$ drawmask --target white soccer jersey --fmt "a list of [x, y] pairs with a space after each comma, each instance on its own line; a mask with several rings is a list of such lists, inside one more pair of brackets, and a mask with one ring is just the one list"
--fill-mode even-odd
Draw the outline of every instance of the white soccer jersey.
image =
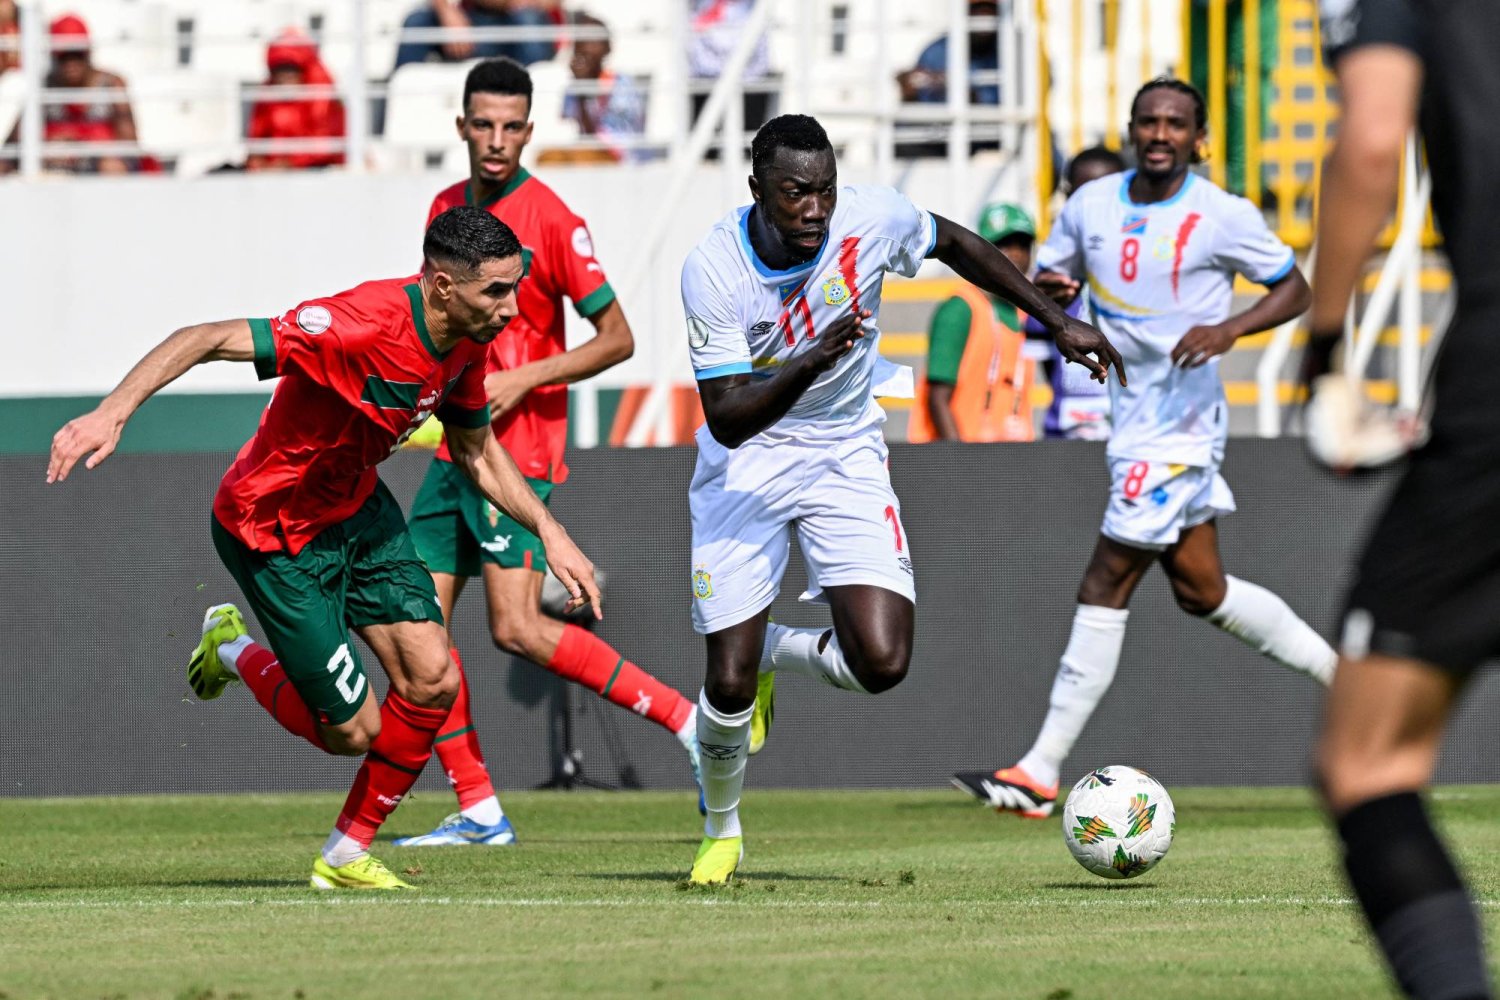
[[808, 388], [786, 416], [757, 437], [779, 440], [835, 440], [878, 426], [885, 416], [873, 396], [893, 367], [878, 356], [879, 312], [884, 275], [888, 270], [911, 277], [935, 244], [936, 226], [932, 216], [890, 187], [855, 185], [840, 188], [825, 244], [812, 262], [786, 270], [774, 270], [761, 261], [751, 247], [747, 228], [750, 206], [741, 207], [719, 222], [689, 255], [683, 267], [682, 288], [691, 359], [698, 381], [742, 372], [768, 376], [834, 321], [854, 308], [869, 309], [873, 315], [865, 323], [866, 334], [843, 359]]
[[1113, 430], [1108, 449], [1109, 457], [1164, 461], [1202, 467], [1219, 463], [1227, 436], [1228, 414], [1217, 358], [1194, 370], [1173, 366], [1170, 352], [1193, 326], [1217, 324], [1229, 316], [1235, 273], [1265, 285], [1286, 276], [1295, 265], [1294, 253], [1268, 229], [1258, 209], [1250, 201], [1228, 193], [1202, 177], [1190, 174], [1177, 194], [1165, 202], [1137, 205], [1128, 197], [1132, 171], [1087, 183], [1070, 198], [1038, 256], [1038, 268], [1065, 273], [1087, 284], [1095, 323], [1123, 356], [1129, 379], [1128, 388], [1111, 379]]

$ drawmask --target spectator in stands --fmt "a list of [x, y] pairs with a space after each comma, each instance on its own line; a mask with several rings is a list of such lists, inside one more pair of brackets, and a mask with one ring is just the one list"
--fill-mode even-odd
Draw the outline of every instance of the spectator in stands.
[[[1011, 304], [966, 283], [936, 311], [930, 324], [928, 361], [924, 379], [918, 389], [908, 433], [909, 441], [958, 440], [968, 442], [1029, 441], [1035, 437], [1030, 402], [1034, 365], [1025, 350], [1024, 315]], [[991, 203], [982, 211], [976, 231], [999, 249], [1022, 274], [1030, 273], [1036, 226], [1030, 214], [1015, 204]]]
[[[521, 27], [535, 27], [562, 23], [561, 0], [431, 0], [407, 16], [402, 29]], [[429, 61], [457, 61], [506, 55], [525, 65], [551, 59], [557, 50], [553, 41], [533, 40], [500, 43], [492, 41], [481, 42], [459, 41], [437, 43], [403, 40], [399, 45], [395, 64], [396, 68], [409, 63]]]
[[19, 12], [15, 0], [0, 0], [0, 73], [19, 67]]
[[[947, 98], [948, 35], [943, 35], [923, 49], [914, 68], [899, 73], [896, 78], [903, 102], [926, 103], [944, 103]], [[991, 30], [969, 30], [969, 74], [998, 72], [999, 67], [997, 33]], [[996, 105], [1000, 103], [999, 85], [997, 81], [971, 85], [970, 103]], [[969, 17], [997, 17], [999, 4], [993, 0], [969, 0]]]
[[[739, 40], [744, 23], [754, 10], [754, 0], [687, 0], [690, 4], [691, 26], [688, 54], [690, 79], [694, 89], [692, 96], [692, 120], [696, 122], [709, 97], [707, 91], [721, 75]], [[772, 93], [761, 91], [743, 93], [743, 116], [746, 132], [754, 132], [771, 117]], [[771, 76], [768, 41], [764, 33], [758, 40], [742, 77], [743, 84], [748, 86], [762, 82]], [[716, 158], [716, 151], [710, 151], [710, 158]]]
[[[43, 137], [45, 142], [105, 142], [134, 143], [137, 138], [133, 116], [123, 81], [119, 76], [92, 66], [87, 26], [81, 18], [71, 13], [56, 18], [50, 25], [52, 65], [44, 84], [50, 90], [108, 90], [118, 92], [116, 97], [80, 99], [77, 103], [48, 104], [43, 107], [44, 127]], [[53, 157], [43, 161], [46, 170], [77, 173], [120, 174], [142, 170], [143, 162], [141, 157], [112, 154], [100, 156]], [[0, 161], [0, 173], [15, 169], [14, 161]], [[6, 143], [14, 143], [18, 140], [19, 122]]]
[[[343, 138], [345, 134], [345, 114], [342, 102], [331, 96], [306, 98], [264, 98], [256, 102], [252, 112], [248, 136], [252, 140], [316, 138]], [[333, 78], [320, 60], [315, 42], [299, 29], [284, 30], [267, 48], [268, 87], [299, 87], [332, 86]], [[256, 153], [249, 157], [245, 168], [251, 170], [302, 169], [344, 164], [345, 159], [343, 151]]]
[[[646, 96], [630, 77], [616, 74], [604, 66], [612, 48], [608, 37], [575, 40], [569, 65], [574, 80], [590, 85], [587, 90], [570, 90], [565, 99], [563, 116], [577, 122], [582, 136], [598, 139], [609, 145], [603, 152], [609, 161], [645, 158], [643, 152], [611, 141], [638, 137], [644, 132]], [[604, 22], [590, 14], [579, 12], [572, 16], [572, 23], [578, 27], [606, 30]]]

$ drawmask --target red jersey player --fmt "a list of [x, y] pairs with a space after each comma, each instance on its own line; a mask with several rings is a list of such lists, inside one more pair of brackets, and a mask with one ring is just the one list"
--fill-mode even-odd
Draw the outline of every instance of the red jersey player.
[[[428, 218], [458, 205], [477, 205], [507, 223], [522, 242], [528, 275], [518, 291], [519, 313], [504, 337], [490, 345], [485, 383], [495, 433], [544, 504], [568, 472], [564, 459], [569, 383], [588, 378], [628, 358], [634, 349], [631, 329], [597, 260], [586, 224], [547, 187], [518, 164], [530, 136], [531, 77], [519, 63], [502, 58], [479, 62], [467, 76], [458, 131], [470, 150], [470, 178], [439, 193]], [[499, 648], [537, 664], [655, 722], [674, 733], [688, 753], [695, 780], [699, 774], [695, 705], [585, 629], [547, 617], [539, 610], [545, 560], [539, 538], [524, 525], [496, 510], [454, 467], [448, 450], [441, 447], [412, 505], [410, 528], [418, 549], [431, 571], [447, 622], [467, 578], [483, 576], [491, 635]], [[460, 810], [431, 833], [397, 840], [401, 846], [514, 843], [515, 834], [495, 795], [473, 726], [465, 683], [461, 682], [457, 703], [438, 736], [437, 755], [457, 793]], [[564, 297], [594, 325], [598, 335], [570, 352], [565, 345]]]
[[[462, 207], [434, 218], [425, 233], [423, 271], [417, 278], [368, 282], [338, 295], [308, 301], [277, 319], [231, 320], [182, 328], [151, 351], [95, 410], [68, 423], [55, 435], [46, 479], [62, 481], [82, 456], [91, 469], [113, 452], [127, 418], [151, 395], [195, 365], [212, 360], [253, 361], [260, 378], [282, 377], [258, 428], [224, 477], [213, 505], [212, 531], [216, 548], [268, 636], [269, 650], [251, 642], [238, 609], [227, 604], [210, 608], [187, 674], [197, 696], [216, 699], [230, 682], [241, 681], [284, 728], [332, 754], [367, 755], [333, 830], [313, 866], [314, 888], [400, 889], [409, 887], [367, 852], [376, 831], [417, 779], [461, 684], [428, 575], [413, 546], [402, 512], [374, 470], [431, 412], [443, 419], [454, 463], [484, 497], [543, 539], [547, 557], [578, 605], [586, 601], [600, 614], [592, 566], [541, 503], [491, 433], [483, 383], [484, 349], [514, 318], [523, 271], [521, 245], [511, 230], [486, 212]], [[349, 635], [352, 629], [374, 651], [391, 680], [389, 695], [378, 706]]]

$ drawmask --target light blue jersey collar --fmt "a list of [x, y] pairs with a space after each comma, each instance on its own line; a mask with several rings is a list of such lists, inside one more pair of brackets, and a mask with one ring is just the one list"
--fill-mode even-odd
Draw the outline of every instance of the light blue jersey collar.
[[1192, 170], [1188, 171], [1184, 180], [1177, 193], [1164, 201], [1143, 203], [1134, 202], [1129, 193], [1130, 184], [1137, 173], [1137, 169], [1130, 169], [1123, 174], [1121, 184], [1119, 189], [1121, 201], [1129, 207], [1136, 208], [1147, 208], [1168, 207], [1180, 201], [1196, 181], [1197, 176]]
[[814, 256], [806, 263], [782, 270], [773, 269], [765, 264], [759, 257], [753, 248], [748, 234], [748, 218], [753, 205], [744, 207], [740, 212], [737, 229], [744, 253], [762, 278], [784, 284], [799, 279], [814, 270], [827, 246], [827, 235]]

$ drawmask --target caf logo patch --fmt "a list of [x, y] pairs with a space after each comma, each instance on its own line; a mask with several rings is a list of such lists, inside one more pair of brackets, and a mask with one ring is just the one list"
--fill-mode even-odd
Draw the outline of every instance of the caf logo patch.
[[711, 581], [711, 575], [705, 570], [699, 569], [694, 571], [692, 579], [694, 596], [701, 600], [706, 600], [712, 597], [714, 593]]
[[297, 324], [302, 330], [311, 335], [316, 335], [326, 331], [331, 325], [331, 312], [324, 306], [306, 306], [298, 311], [296, 317]]
[[492, 503], [486, 502], [486, 516], [492, 528], [497, 527], [500, 519], [500, 511]]
[[574, 251], [579, 257], [590, 258], [594, 256], [594, 250], [590, 235], [585, 226], [577, 226], [571, 236], [571, 244]]
[[822, 285], [823, 298], [826, 304], [836, 307], [840, 306], [849, 300], [851, 296], [851, 292], [843, 275], [839, 274], [832, 277]]
[[694, 349], [702, 349], [709, 343], [709, 328], [703, 321], [693, 316], [688, 316], [687, 321], [690, 347]]

